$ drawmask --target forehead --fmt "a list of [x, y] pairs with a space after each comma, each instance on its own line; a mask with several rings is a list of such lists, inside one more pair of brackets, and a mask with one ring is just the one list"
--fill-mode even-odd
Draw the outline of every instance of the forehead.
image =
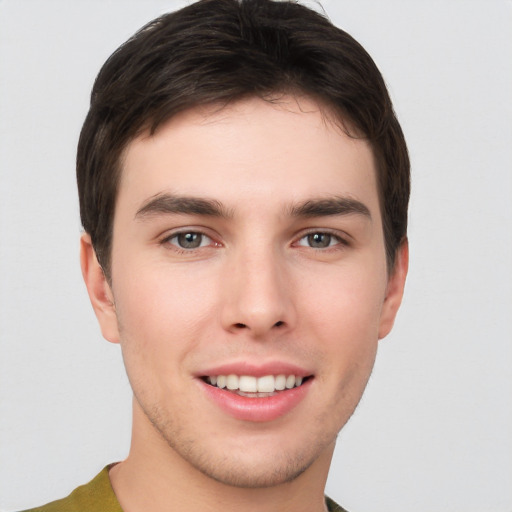
[[145, 133], [133, 140], [125, 149], [122, 160], [123, 166], [118, 195], [118, 205], [126, 199], [134, 209], [149, 197], [165, 192], [176, 194], [211, 198], [236, 207], [258, 202], [268, 206], [336, 194], [363, 200], [378, 210], [375, 166], [372, 150], [366, 141], [348, 136], [340, 127], [330, 121], [318, 104], [307, 98], [284, 97], [279, 101], [273, 103], [254, 98], [244, 100], [222, 108], [211, 106], [189, 110], [174, 117], [162, 126], [152, 135]]

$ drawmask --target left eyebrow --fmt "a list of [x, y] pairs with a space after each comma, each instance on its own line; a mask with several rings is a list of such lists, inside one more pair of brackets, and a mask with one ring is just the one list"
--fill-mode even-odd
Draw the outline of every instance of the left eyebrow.
[[135, 218], [143, 219], [154, 215], [163, 214], [185, 214], [227, 218], [232, 215], [219, 201], [195, 197], [173, 195], [173, 194], [162, 193], [154, 196], [142, 205], [135, 214]]
[[353, 198], [338, 196], [327, 198], [311, 199], [292, 206], [289, 210], [289, 214], [294, 217], [319, 217], [324, 216], [347, 215], [355, 214], [364, 216], [371, 221], [372, 219], [369, 208], [363, 203]]

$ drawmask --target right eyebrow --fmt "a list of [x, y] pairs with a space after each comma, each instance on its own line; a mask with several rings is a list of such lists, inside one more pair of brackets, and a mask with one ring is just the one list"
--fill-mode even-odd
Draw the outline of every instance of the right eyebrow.
[[135, 219], [142, 219], [159, 214], [186, 214], [228, 218], [232, 216], [230, 212], [218, 201], [209, 199], [189, 196], [179, 196], [166, 193], [162, 193], [154, 196], [144, 203], [135, 215]]
[[372, 217], [369, 208], [362, 202], [349, 197], [339, 196], [330, 197], [315, 199], [311, 199], [290, 207], [290, 215], [297, 217], [316, 217], [340, 215], [346, 215], [357, 214], [371, 221]]

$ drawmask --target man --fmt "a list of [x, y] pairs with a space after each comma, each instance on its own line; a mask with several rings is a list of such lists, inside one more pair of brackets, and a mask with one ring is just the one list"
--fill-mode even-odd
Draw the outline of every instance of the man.
[[151, 22], [112, 55], [98, 75], [78, 146], [77, 171], [82, 224], [81, 263], [85, 283], [104, 338], [120, 345], [134, 396], [132, 445], [127, 460], [107, 467], [90, 483], [63, 499], [36, 510], [97, 511], [182, 510], [329, 511], [344, 510], [323, 495], [336, 437], [358, 404], [373, 366], [378, 340], [389, 334], [402, 298], [408, 262], [406, 231], [409, 188], [409, 164], [405, 142], [379, 70], [361, 46], [319, 14], [293, 2], [262, 0], [204, 0]]

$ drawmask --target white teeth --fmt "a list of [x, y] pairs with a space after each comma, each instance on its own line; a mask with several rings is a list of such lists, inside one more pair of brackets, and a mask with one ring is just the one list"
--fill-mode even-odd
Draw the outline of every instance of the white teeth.
[[284, 375], [278, 375], [275, 379], [275, 388], [280, 391], [284, 390], [286, 386], [286, 376]]
[[247, 392], [256, 392], [258, 391], [257, 386], [257, 381], [256, 377], [250, 376], [240, 376], [239, 381], [239, 387], [240, 391]]
[[255, 393], [259, 395], [261, 393], [271, 393], [300, 386], [303, 382], [303, 378], [295, 375], [268, 375], [258, 378], [253, 376], [245, 375], [238, 376], [234, 374], [226, 375], [210, 376], [206, 379], [211, 385], [216, 386], [222, 389], [226, 388], [231, 391], [238, 391], [242, 394], [249, 393]]
[[239, 380], [238, 376], [231, 374], [227, 376], [226, 381], [226, 385], [227, 389], [231, 390], [235, 390], [239, 388]]
[[258, 378], [257, 383], [258, 391], [261, 392], [271, 393], [275, 391], [275, 380], [274, 376], [270, 375], [266, 376], [265, 376]]

